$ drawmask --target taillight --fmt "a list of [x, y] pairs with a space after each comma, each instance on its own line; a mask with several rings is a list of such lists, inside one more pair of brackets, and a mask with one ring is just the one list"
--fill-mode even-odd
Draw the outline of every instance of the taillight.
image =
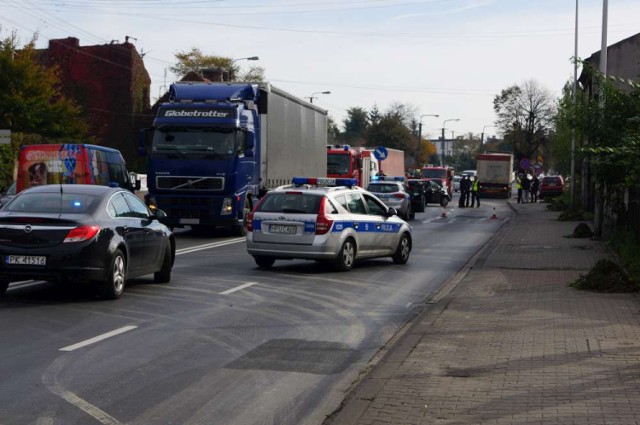
[[94, 237], [100, 230], [100, 226], [79, 226], [69, 231], [64, 240], [63, 243], [68, 243], [85, 241], [90, 239]]
[[320, 202], [318, 215], [316, 221], [316, 229], [315, 233], [318, 235], [323, 235], [327, 233], [332, 228], [333, 220], [327, 216], [326, 216], [325, 212], [326, 204], [326, 198], [322, 197]]
[[393, 194], [393, 197], [401, 199], [404, 199], [405, 197], [406, 196], [402, 193], [397, 193]]
[[246, 216], [245, 224], [246, 230], [252, 232], [253, 230], [253, 226], [252, 222], [253, 222], [254, 213], [253, 211]]

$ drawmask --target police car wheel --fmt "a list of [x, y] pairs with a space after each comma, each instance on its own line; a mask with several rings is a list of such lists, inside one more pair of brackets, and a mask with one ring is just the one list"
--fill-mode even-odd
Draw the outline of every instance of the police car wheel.
[[406, 264], [409, 258], [411, 250], [411, 243], [410, 239], [407, 234], [403, 234], [399, 242], [397, 249], [392, 258], [395, 264]]
[[356, 249], [355, 242], [349, 238], [343, 244], [339, 252], [335, 262], [336, 267], [338, 270], [345, 271], [352, 269], [355, 259]]
[[261, 256], [254, 256], [254, 259], [259, 268], [263, 268], [266, 269], [272, 267], [275, 262], [275, 258], [271, 257]]

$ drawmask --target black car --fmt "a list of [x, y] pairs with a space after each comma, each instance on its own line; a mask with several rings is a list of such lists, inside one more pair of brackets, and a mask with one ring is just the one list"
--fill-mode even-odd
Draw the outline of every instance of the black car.
[[166, 216], [161, 210], [151, 212], [143, 202], [128, 190], [97, 185], [63, 184], [38, 186], [22, 191], [0, 210], [0, 295], [4, 293], [11, 281], [33, 279], [55, 282], [77, 281], [94, 283], [106, 298], [117, 299], [122, 293], [127, 279], [152, 273], [155, 282], [165, 283], [170, 281], [175, 255], [175, 239], [170, 229], [159, 221]]
[[412, 209], [415, 212], [424, 212], [426, 203], [426, 190], [425, 181], [417, 179], [410, 179], [406, 181], [409, 193], [411, 195]]
[[436, 203], [443, 207], [447, 206], [451, 199], [451, 198], [446, 189], [440, 184], [435, 180], [422, 180], [425, 187], [425, 204]]

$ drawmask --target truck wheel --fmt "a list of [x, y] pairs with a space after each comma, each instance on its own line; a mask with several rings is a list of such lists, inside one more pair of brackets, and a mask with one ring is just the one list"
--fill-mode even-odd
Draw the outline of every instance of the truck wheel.
[[1, 280], [0, 283], [0, 296], [4, 295], [4, 294], [8, 288], [9, 284], [9, 281]]
[[409, 258], [411, 250], [411, 241], [408, 235], [406, 233], [402, 235], [397, 248], [392, 258], [395, 264], [406, 264]]
[[126, 264], [124, 254], [119, 249], [114, 252], [108, 271], [107, 280], [103, 284], [103, 292], [104, 296], [110, 299], [118, 299], [122, 294], [124, 289], [126, 278]]
[[263, 256], [254, 256], [254, 259], [259, 268], [266, 269], [272, 267], [275, 262], [275, 258], [271, 257]]
[[161, 270], [155, 273], [154, 274], [154, 283], [166, 283], [170, 282], [171, 278], [171, 274], [173, 262], [171, 247], [167, 246], [164, 256]]
[[449, 202], [449, 198], [447, 197], [442, 197], [440, 201], [440, 205], [443, 207], [445, 207], [447, 206]]
[[344, 271], [352, 270], [355, 259], [356, 252], [356, 248], [354, 240], [349, 237], [343, 244], [336, 258], [335, 262], [335, 266], [337, 270]]

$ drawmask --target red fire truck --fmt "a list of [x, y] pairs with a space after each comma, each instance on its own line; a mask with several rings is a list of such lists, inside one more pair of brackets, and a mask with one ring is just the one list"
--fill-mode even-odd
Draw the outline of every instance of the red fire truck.
[[372, 176], [376, 175], [378, 171], [378, 162], [374, 157], [371, 149], [360, 147], [351, 147], [348, 145], [327, 145], [327, 177], [340, 178], [355, 178], [358, 186], [366, 188], [370, 181]]

